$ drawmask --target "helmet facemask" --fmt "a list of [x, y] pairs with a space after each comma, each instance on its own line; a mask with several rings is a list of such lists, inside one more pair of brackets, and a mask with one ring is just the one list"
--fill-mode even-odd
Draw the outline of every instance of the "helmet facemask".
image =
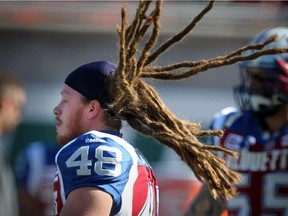
[[[284, 68], [253, 68], [241, 67], [240, 74], [241, 72], [241, 81], [240, 85], [234, 88], [234, 92], [235, 100], [238, 104], [239, 107], [243, 110], [251, 110], [256, 114], [262, 116], [267, 116], [272, 115], [279, 110], [280, 107], [288, 102], [288, 79], [285, 75], [281, 70]], [[282, 60], [275, 58], [275, 63]]]

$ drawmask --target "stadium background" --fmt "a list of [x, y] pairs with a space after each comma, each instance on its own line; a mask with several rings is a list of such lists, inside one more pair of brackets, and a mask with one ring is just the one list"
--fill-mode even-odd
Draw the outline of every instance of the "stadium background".
[[[54, 129], [54, 122], [52, 110], [60, 100], [60, 92], [64, 78], [71, 71], [80, 65], [91, 61], [103, 59], [117, 62], [118, 56], [118, 38], [116, 32], [116, 25], [121, 23], [120, 14], [120, 9], [125, 1], [97, 1], [93, 2], [75, 1], [2, 1], [0, 9], [0, 69], [14, 74], [23, 80], [28, 92], [28, 99], [24, 114], [23, 122], [16, 132], [12, 153], [12, 160], [30, 142], [36, 140], [53, 141], [55, 136]], [[181, 61], [206, 59], [226, 54], [247, 44], [256, 33], [265, 28], [279, 26], [287, 26], [287, 8], [285, 2], [276, 1], [272, 2], [219, 1], [195, 28], [192, 33], [177, 46], [172, 48], [158, 60], [157, 64], [167, 64]], [[169, 108], [177, 114], [180, 118], [202, 123], [203, 127], [207, 127], [214, 113], [225, 107], [234, 105], [232, 87], [238, 83], [238, 68], [236, 64], [218, 69], [213, 69], [181, 81], [152, 81], [151, 84], [157, 89]], [[150, 138], [144, 137], [125, 126], [124, 131], [125, 137], [140, 148], [152, 164], [160, 181], [160, 209], [161, 215], [172, 216], [177, 215], [185, 210], [187, 202], [193, 195], [192, 191], [197, 192], [199, 185], [196, 181], [193, 174], [179, 159], [175, 154]], [[205, 1], [164, 1], [161, 22], [161, 31], [158, 44], [180, 31], [209, 3]], [[127, 1], [129, 21], [133, 18], [136, 6], [135, 2]]]

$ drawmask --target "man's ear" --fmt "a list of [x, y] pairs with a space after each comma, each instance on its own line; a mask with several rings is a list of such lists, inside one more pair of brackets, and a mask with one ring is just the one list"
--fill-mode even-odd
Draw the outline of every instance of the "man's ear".
[[88, 109], [88, 114], [89, 118], [93, 118], [97, 116], [99, 113], [101, 109], [100, 103], [96, 100], [91, 100], [93, 101], [90, 101]]

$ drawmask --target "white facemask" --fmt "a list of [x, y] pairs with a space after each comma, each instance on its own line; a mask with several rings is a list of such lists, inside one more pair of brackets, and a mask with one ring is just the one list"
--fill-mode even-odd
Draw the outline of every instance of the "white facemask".
[[274, 95], [270, 98], [259, 95], [251, 95], [250, 97], [250, 101], [251, 109], [255, 112], [260, 112], [265, 110], [267, 111], [272, 109], [276, 106], [283, 104], [283, 103], [279, 95]]

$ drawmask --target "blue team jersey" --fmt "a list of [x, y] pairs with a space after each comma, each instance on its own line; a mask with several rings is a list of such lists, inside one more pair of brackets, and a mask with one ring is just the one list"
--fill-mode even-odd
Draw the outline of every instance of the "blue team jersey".
[[233, 158], [226, 155], [221, 155], [226, 161], [228, 166], [232, 169], [242, 174], [242, 181], [237, 187], [239, 192], [239, 196], [227, 201], [227, 208], [230, 216], [252, 216], [257, 215], [262, 216], [266, 215], [281, 216], [288, 216], [288, 126], [287, 122], [278, 132], [272, 134], [263, 128], [263, 123], [261, 119], [257, 117], [250, 111], [240, 112], [233, 108], [228, 108], [218, 113], [215, 118], [212, 124], [212, 129], [225, 129], [224, 136], [220, 139], [215, 138], [213, 144], [235, 150], [239, 153], [238, 158]]
[[40, 141], [30, 143], [27, 147], [18, 157], [16, 161], [16, 166], [15, 173], [16, 181], [19, 187], [24, 187], [28, 192], [37, 202], [37, 207], [41, 213], [42, 216], [49, 216], [53, 215], [54, 210], [53, 201], [53, 184], [55, 172], [56, 171], [55, 156], [60, 148], [58, 146], [56, 143], [48, 143]]
[[118, 136], [102, 132], [95, 131], [91, 131], [71, 141], [60, 149], [55, 158], [58, 170], [55, 177], [54, 186], [55, 210], [55, 214], [59, 215], [64, 204], [70, 192], [81, 187], [95, 187], [109, 193], [113, 199], [111, 215], [149, 215], [153, 216], [158, 215], [158, 185], [153, 170], [137, 149]]

